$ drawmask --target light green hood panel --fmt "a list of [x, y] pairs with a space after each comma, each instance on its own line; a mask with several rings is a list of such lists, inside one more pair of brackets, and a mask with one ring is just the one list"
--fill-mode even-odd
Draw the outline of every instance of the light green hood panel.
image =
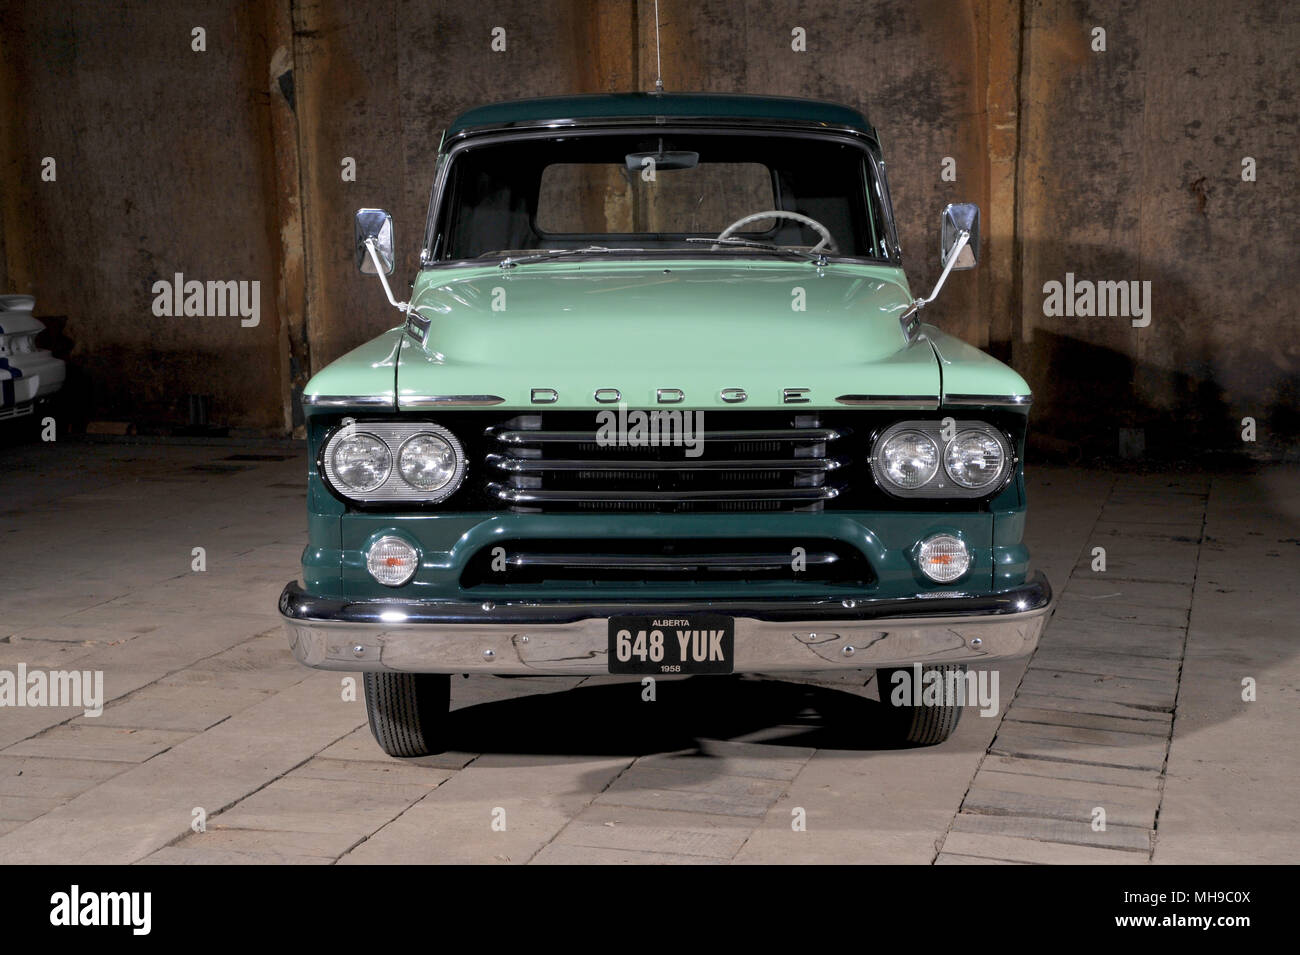
[[[556, 389], [560, 399], [549, 408], [586, 409], [601, 407], [592, 396], [597, 389], [618, 389], [629, 406], [655, 407], [657, 388], [680, 389], [686, 396], [679, 408], [837, 408], [840, 395], [904, 396], [932, 400], [951, 395], [1029, 395], [1029, 388], [1019, 374], [985, 353], [929, 324], [915, 343], [905, 346], [897, 318], [910, 298], [901, 271], [889, 267], [832, 265], [820, 271], [805, 263], [711, 263], [664, 261], [651, 263], [534, 263], [504, 272], [496, 267], [424, 272], [416, 283], [413, 308], [431, 324], [423, 347], [399, 326], [346, 354], [311, 378], [305, 396], [370, 396], [394, 404], [394, 382], [403, 397], [497, 396], [499, 409], [532, 409], [531, 388]], [[785, 388], [807, 388], [810, 401], [800, 405], [782, 403]], [[725, 388], [744, 388], [749, 400], [739, 404], [723, 403], [718, 392]], [[797, 287], [803, 289], [805, 311], [792, 309]]]
[[925, 338], [932, 342], [941, 364], [942, 386], [945, 397], [954, 395], [1013, 396], [1029, 396], [1030, 389], [1022, 377], [1013, 370], [993, 357], [932, 325], [921, 325]]
[[[922, 340], [908, 347], [896, 318], [911, 298], [901, 271], [893, 267], [832, 264], [821, 270], [806, 262], [537, 262], [505, 271], [495, 267], [422, 272], [414, 289], [413, 310], [431, 324], [423, 346], [408, 337], [399, 356], [398, 388], [400, 397], [494, 395], [505, 399], [501, 407], [531, 408], [531, 388], [555, 389], [560, 397], [550, 408], [597, 408], [596, 389], [617, 389], [629, 406], [655, 406], [657, 388], [679, 389], [686, 394], [681, 407], [783, 408], [783, 388], [809, 388], [807, 407], [838, 407], [835, 397], [848, 394], [939, 396], [938, 366], [931, 347]], [[727, 405], [718, 394], [724, 388], [741, 388], [750, 396], [743, 404]]]
[[403, 328], [399, 327], [388, 331], [342, 356], [313, 376], [304, 389], [305, 398], [354, 396], [385, 397], [393, 404], [397, 361], [403, 340], [406, 336]]

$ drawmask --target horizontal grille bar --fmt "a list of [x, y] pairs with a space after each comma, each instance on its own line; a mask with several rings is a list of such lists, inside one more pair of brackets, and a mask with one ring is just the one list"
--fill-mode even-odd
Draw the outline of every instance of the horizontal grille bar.
[[[774, 441], [804, 443], [824, 442], [837, 440], [842, 436], [835, 429], [815, 428], [780, 428], [776, 429], [737, 430], [702, 430], [698, 436], [702, 442], [747, 442]], [[547, 443], [565, 443], [600, 444], [604, 439], [603, 432], [591, 431], [500, 430], [491, 432], [498, 442], [510, 445], [529, 445]]]
[[875, 572], [861, 550], [843, 541], [830, 538], [735, 537], [627, 538], [610, 536], [595, 538], [543, 538], [495, 540], [471, 554], [461, 574], [462, 587], [576, 586], [584, 589], [633, 587], [639, 592], [689, 590], [719, 582], [813, 584], [861, 590], [876, 584]]
[[808, 487], [653, 491], [649, 490], [545, 489], [517, 488], [489, 482], [488, 493], [500, 500], [514, 504], [535, 504], [563, 502], [660, 503], [700, 502], [767, 502], [808, 503], [830, 500], [838, 495], [837, 488], [824, 486]]
[[845, 466], [842, 460], [824, 458], [778, 459], [696, 459], [666, 460], [642, 459], [552, 459], [516, 457], [512, 455], [492, 454], [487, 457], [488, 466], [511, 473], [530, 473], [572, 471], [793, 471], [828, 472]]
[[[789, 551], [772, 553], [737, 553], [673, 555], [665, 554], [569, 553], [544, 553], [514, 552], [507, 558], [506, 563], [514, 567], [525, 568], [613, 569], [660, 570], [775, 571], [791, 567], [793, 557]], [[801, 559], [807, 567], [828, 567], [841, 559], [831, 551], [806, 552]]]

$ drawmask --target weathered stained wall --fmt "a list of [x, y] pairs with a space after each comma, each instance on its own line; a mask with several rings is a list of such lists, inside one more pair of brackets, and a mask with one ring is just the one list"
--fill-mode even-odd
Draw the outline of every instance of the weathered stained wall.
[[[1117, 0], [1027, 4], [1019, 190], [1023, 330], [1014, 348], [1016, 363], [1038, 394], [1035, 428], [1113, 454], [1118, 427], [1142, 427], [1148, 449], [1177, 451], [1180, 445], [1240, 449], [1243, 417], [1257, 419], [1259, 448], [1273, 451], [1296, 444], [1300, 345], [1295, 254], [1300, 208], [1295, 152], [1298, 111], [1295, 67], [1300, 49], [1300, 6], [1257, 0], [1232, 3]], [[1151, 282], [1151, 324], [1138, 328], [1126, 317], [1046, 317], [1043, 285], [1069, 272], [1079, 279]], [[1257, 182], [1242, 181], [1244, 157], [1256, 161]], [[1095, 28], [1105, 29], [1105, 52], [1093, 50]]]
[[[926, 293], [937, 275], [938, 212], [947, 201], [976, 200], [984, 211], [981, 267], [955, 276], [927, 318], [1014, 363], [1036, 389], [1036, 430], [1112, 453], [1118, 427], [1146, 426], [1149, 446], [1191, 431], [1213, 446], [1231, 446], [1240, 417], [1254, 415], [1274, 442], [1293, 442], [1297, 351], [1290, 256], [1296, 222], [1294, 61], [1300, 30], [1295, 7], [1251, 0], [1226, 11], [1209, 1], [1041, 0], [660, 0], [662, 59], [666, 88], [753, 92], [828, 98], [863, 108], [882, 134], [912, 289]], [[439, 134], [457, 112], [482, 102], [527, 96], [652, 88], [655, 75], [653, 0], [486, 0], [482, 2], [259, 0], [253, 3], [103, 4], [77, 0], [57, 7], [18, 1], [3, 13], [0, 71], [0, 284], [38, 295], [38, 314], [68, 317], [62, 328], [96, 417], [184, 419], [186, 393], [214, 394], [213, 420], [275, 433], [291, 426], [294, 395], [311, 373], [395, 321], [377, 282], [352, 268], [351, 214], [362, 205], [393, 211], [400, 250], [397, 294], [413, 274]], [[150, 282], [178, 271], [197, 278], [262, 279], [262, 325], [245, 330], [233, 319], [154, 319]], [[1044, 316], [1042, 284], [1070, 272], [1081, 278], [1153, 282], [1154, 321], [1139, 330], [1123, 318], [1065, 319]], [[59, 156], [59, 183], [40, 182], [39, 158]], [[1241, 182], [1241, 157], [1255, 157], [1260, 181]], [[190, 30], [208, 29], [208, 52], [191, 52]], [[1107, 50], [1089, 48], [1096, 26], [1107, 29]], [[806, 53], [791, 49], [794, 28], [806, 30]], [[494, 27], [506, 29], [506, 51], [491, 49]], [[955, 163], [956, 181], [941, 177], [945, 156]], [[355, 182], [340, 175], [348, 158], [355, 162]]]
[[[4, 101], [0, 108], [0, 152], [6, 290], [32, 292], [74, 373], [69, 386], [94, 417], [186, 422], [189, 393], [212, 395], [211, 418], [234, 426], [270, 431], [284, 428], [284, 362], [276, 298], [278, 234], [268, 208], [273, 186], [262, 45], [265, 29], [255, 6], [212, 3], [114, 3], [78, 0], [57, 4], [8, 4], [0, 15]], [[168, 318], [154, 316], [152, 284], [180, 272], [188, 279], [261, 282], [260, 324], [243, 328], [239, 318]], [[205, 28], [207, 52], [192, 51], [191, 30]], [[54, 158], [55, 181], [42, 181], [43, 157]]]

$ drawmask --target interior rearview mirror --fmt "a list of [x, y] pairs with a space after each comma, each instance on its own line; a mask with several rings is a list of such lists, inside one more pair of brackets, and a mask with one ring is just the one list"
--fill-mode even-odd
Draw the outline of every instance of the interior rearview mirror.
[[646, 168], [657, 170], [695, 169], [699, 161], [699, 153], [690, 151], [661, 151], [659, 152], [644, 152], [630, 153], [625, 156], [626, 167], [629, 172], [639, 173]]
[[376, 265], [367, 245], [367, 239], [374, 239], [374, 249], [385, 275], [392, 274], [395, 265], [392, 215], [381, 209], [361, 209], [356, 212], [354, 229], [356, 264], [360, 272], [367, 274], [377, 274]]
[[946, 264], [949, 256], [957, 242], [960, 233], [965, 232], [969, 233], [969, 238], [950, 268], [957, 270], [973, 269], [977, 264], [979, 253], [979, 206], [974, 203], [948, 204], [943, 210], [941, 216], [941, 262]]

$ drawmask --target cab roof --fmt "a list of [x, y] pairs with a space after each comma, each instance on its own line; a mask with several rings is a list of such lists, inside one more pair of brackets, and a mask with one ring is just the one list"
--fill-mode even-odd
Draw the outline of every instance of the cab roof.
[[741, 94], [639, 92], [535, 98], [486, 105], [464, 112], [453, 121], [447, 131], [448, 138], [471, 130], [551, 123], [645, 120], [656, 121], [662, 118], [771, 122], [785, 121], [856, 129], [874, 137], [874, 130], [864, 115], [857, 110], [839, 104], [809, 99]]

